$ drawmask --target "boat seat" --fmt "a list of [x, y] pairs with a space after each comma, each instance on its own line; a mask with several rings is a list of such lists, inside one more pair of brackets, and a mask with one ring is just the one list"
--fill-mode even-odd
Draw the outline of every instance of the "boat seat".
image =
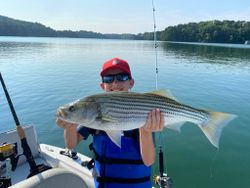
[[86, 184], [82, 178], [74, 173], [70, 171], [66, 170], [62, 168], [54, 168], [33, 176], [32, 177], [27, 179], [12, 186], [10, 188], [59, 188], [88, 188]]
[[[37, 135], [34, 127], [32, 126], [22, 126], [24, 130], [26, 137], [26, 139], [31, 150], [32, 154], [34, 158], [39, 155], [39, 145], [37, 139]], [[0, 144], [6, 142], [14, 144], [12, 143], [17, 143], [17, 148], [18, 154], [22, 154], [23, 152], [23, 150], [21, 146], [21, 142], [16, 130], [17, 129], [14, 129], [12, 130], [0, 133]], [[18, 161], [18, 165], [22, 164], [22, 163], [26, 162], [26, 160], [25, 156], [21, 155]]]

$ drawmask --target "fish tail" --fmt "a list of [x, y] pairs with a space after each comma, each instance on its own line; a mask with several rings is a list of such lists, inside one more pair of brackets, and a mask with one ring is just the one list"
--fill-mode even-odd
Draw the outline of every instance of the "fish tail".
[[232, 120], [237, 117], [236, 115], [223, 113], [221, 112], [209, 112], [210, 116], [210, 117], [209, 121], [205, 124], [199, 126], [209, 140], [214, 146], [218, 148], [219, 146], [219, 141], [221, 134], [223, 128]]

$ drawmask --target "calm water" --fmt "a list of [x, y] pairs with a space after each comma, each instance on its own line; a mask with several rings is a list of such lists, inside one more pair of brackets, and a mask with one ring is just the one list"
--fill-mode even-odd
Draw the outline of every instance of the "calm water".
[[[213, 187], [240, 188], [248, 188], [250, 184], [250, 132], [250, 46], [236, 45], [207, 45], [179, 43], [160, 43], [158, 50], [159, 69], [159, 88], [165, 88], [170, 89], [175, 97], [180, 101], [196, 107], [237, 114], [238, 118], [231, 122], [223, 131], [220, 142], [220, 146], [218, 150], [212, 146], [197, 126], [188, 123], [183, 126], [181, 134], [167, 129], [161, 136], [164, 144], [165, 154], [165, 160], [168, 174], [174, 179], [174, 188], [209, 188]], [[96, 40], [88, 39], [30, 38], [0, 37], [0, 69], [7, 85], [19, 118], [22, 124], [33, 124], [36, 128], [40, 142], [64, 147], [63, 131], [54, 124], [55, 110], [61, 105], [90, 94], [101, 92], [99, 73], [101, 66], [104, 61], [113, 57], [119, 57], [129, 61], [136, 81], [134, 91], [144, 92], [154, 90], [155, 86], [155, 57], [153, 43], [149, 41]], [[5, 99], [2, 89], [0, 89], [0, 132], [16, 127]], [[79, 145], [78, 150], [87, 155], [91, 155], [86, 142]], [[157, 162], [153, 169], [154, 173], [158, 173], [158, 167]], [[160, 136], [156, 136], [158, 145]]]

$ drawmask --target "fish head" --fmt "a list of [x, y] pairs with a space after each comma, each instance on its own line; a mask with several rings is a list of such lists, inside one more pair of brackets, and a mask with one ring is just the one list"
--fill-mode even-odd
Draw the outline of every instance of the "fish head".
[[87, 98], [81, 99], [65, 105], [61, 107], [59, 107], [56, 114], [57, 118], [59, 118], [67, 122], [72, 123], [84, 125], [90, 124], [91, 123], [98, 117], [99, 113], [99, 107], [98, 103], [92, 98], [88, 97]]

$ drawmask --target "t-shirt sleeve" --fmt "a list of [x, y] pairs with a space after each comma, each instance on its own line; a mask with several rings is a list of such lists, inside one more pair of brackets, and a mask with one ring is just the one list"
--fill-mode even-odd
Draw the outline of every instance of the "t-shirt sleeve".
[[85, 141], [91, 133], [92, 135], [94, 130], [83, 126], [78, 126], [77, 128], [77, 132], [82, 136]]

